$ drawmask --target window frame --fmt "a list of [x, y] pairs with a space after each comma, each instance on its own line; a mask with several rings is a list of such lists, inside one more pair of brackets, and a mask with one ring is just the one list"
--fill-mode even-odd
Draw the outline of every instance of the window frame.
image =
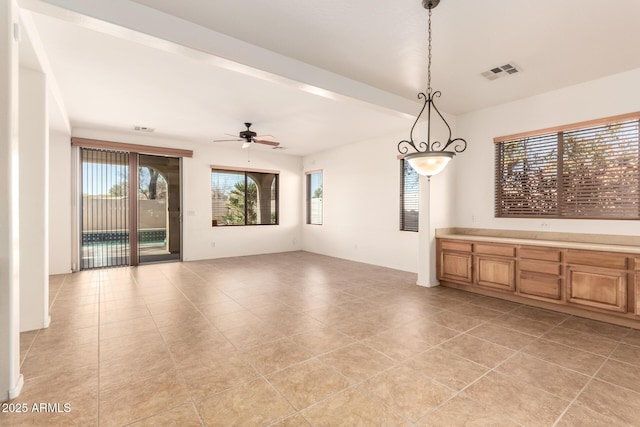
[[324, 192], [324, 179], [323, 170], [319, 169], [321, 170], [316, 170], [305, 172], [306, 187], [306, 225], [323, 225], [324, 219], [324, 193], [321, 198], [320, 213], [320, 222], [312, 222], [312, 208], [311, 206], [313, 197], [312, 196], [312, 192], [311, 183], [313, 175], [320, 175], [321, 183], [320, 187]]
[[[272, 226], [279, 225], [279, 217], [280, 211], [279, 207], [280, 185], [280, 171], [275, 170], [257, 169], [241, 168], [216, 165], [210, 165], [210, 179], [212, 179], [215, 172], [227, 173], [244, 174], [245, 189], [249, 179], [253, 179], [248, 174], [257, 174], [274, 175], [275, 187], [275, 207], [275, 222], [271, 223], [254, 223], [256, 224], [247, 223], [247, 216], [246, 212], [247, 202], [246, 200], [247, 194], [245, 190], [244, 199], [245, 212], [244, 219], [244, 224], [218, 224], [213, 216], [213, 205], [212, 207], [211, 218], [212, 227], [232, 227], [255, 226]], [[211, 183], [210, 190], [211, 192], [213, 189], [213, 183]]]
[[[405, 159], [400, 158], [400, 183], [399, 192], [400, 190], [399, 199], [399, 231], [419, 232], [420, 193], [420, 176], [410, 165]], [[405, 203], [407, 171], [412, 171], [415, 176], [415, 203], [411, 204], [415, 207], [415, 226], [409, 225], [407, 223], [407, 216], [409, 210], [406, 209], [406, 203]]]
[[[640, 186], [635, 183], [627, 184], [635, 193], [631, 199], [626, 199], [621, 203], [611, 205], [611, 191], [606, 179], [597, 179], [583, 186], [572, 184], [571, 177], [577, 175], [567, 175], [566, 169], [575, 165], [576, 161], [566, 157], [567, 141], [572, 141], [575, 145], [571, 146], [588, 151], [587, 144], [598, 144], [597, 148], [607, 155], [606, 162], [614, 163], [618, 167], [610, 168], [593, 168], [592, 174], [603, 170], [621, 176], [627, 176], [626, 169], [630, 168], [634, 178], [640, 185], [640, 112], [626, 114], [494, 138], [495, 180], [494, 184], [495, 198], [494, 214], [496, 218], [590, 219], [605, 220], [640, 220]], [[545, 149], [550, 150], [548, 164], [555, 162], [556, 173], [550, 172], [547, 166], [536, 168], [539, 177], [534, 185], [549, 190], [547, 194], [554, 193], [553, 197], [549, 196], [547, 201], [554, 201], [547, 213], [540, 203], [527, 208], [517, 204], [526, 202], [526, 197], [511, 197], [513, 202], [510, 206], [505, 206], [505, 200], [509, 198], [504, 186], [504, 181], [506, 165], [504, 156], [509, 144], [524, 144], [531, 143], [532, 149], [528, 152], [522, 150], [516, 154], [522, 155], [529, 154], [536, 161], [542, 157]], [[606, 205], [599, 200], [609, 200], [609, 206], [618, 206], [618, 211], [608, 215]], [[573, 198], [564, 194], [568, 191], [578, 194], [589, 190], [588, 196], [579, 195]], [[525, 177], [530, 180], [534, 173], [527, 171]], [[596, 155], [601, 152], [593, 149], [588, 154]], [[525, 190], [533, 187], [523, 185], [521, 190]], [[610, 155], [613, 150], [618, 151], [615, 156]], [[620, 196], [614, 192], [617, 199], [621, 200]], [[591, 199], [598, 200], [595, 205]], [[626, 187], [620, 191], [628, 191]]]

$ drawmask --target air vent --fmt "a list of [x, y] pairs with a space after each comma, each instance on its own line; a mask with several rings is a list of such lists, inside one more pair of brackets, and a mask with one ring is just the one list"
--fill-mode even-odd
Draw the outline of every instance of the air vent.
[[520, 72], [520, 70], [514, 63], [509, 63], [504, 65], [496, 67], [482, 73], [482, 77], [483, 76], [489, 80], [493, 80], [513, 74]]
[[143, 132], [154, 132], [155, 130], [154, 128], [143, 126], [137, 126], [137, 125], [132, 128], [136, 131]]

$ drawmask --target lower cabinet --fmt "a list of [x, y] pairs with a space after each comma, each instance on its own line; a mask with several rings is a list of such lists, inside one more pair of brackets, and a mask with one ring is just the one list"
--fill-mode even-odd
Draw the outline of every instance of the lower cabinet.
[[636, 304], [635, 313], [636, 315], [640, 316], [640, 272], [636, 272], [635, 275], [635, 306]]
[[466, 290], [522, 302], [542, 307], [614, 322], [622, 318], [640, 321], [640, 256], [628, 253], [603, 250], [579, 249], [557, 246], [544, 247], [530, 244], [509, 244], [496, 241], [452, 240], [438, 238], [437, 246], [438, 280]]
[[447, 251], [442, 251], [440, 257], [441, 267], [439, 276], [443, 279], [463, 282], [468, 283], [472, 283], [472, 255], [469, 253], [463, 253]]
[[580, 265], [569, 265], [567, 268], [567, 303], [572, 304], [624, 313], [627, 311], [627, 272], [619, 270], [613, 269]]
[[472, 244], [468, 242], [451, 240], [437, 240], [437, 271], [438, 277], [444, 280], [449, 280], [462, 283], [471, 284], [473, 280], [472, 273]]
[[503, 290], [513, 291], [515, 287], [515, 259], [494, 257], [483, 255], [477, 255], [475, 261], [477, 275], [476, 280], [477, 285]]
[[524, 246], [519, 249], [519, 263], [516, 292], [518, 295], [534, 299], [556, 303], [561, 302], [563, 297], [562, 288], [562, 275], [561, 252], [558, 248], [538, 247], [530, 247]]

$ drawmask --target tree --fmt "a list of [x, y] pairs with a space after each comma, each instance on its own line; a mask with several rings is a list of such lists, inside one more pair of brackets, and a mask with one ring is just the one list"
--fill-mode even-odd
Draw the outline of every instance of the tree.
[[[245, 189], [244, 181], [235, 184], [234, 188], [229, 194], [226, 204], [228, 212], [223, 218], [226, 223], [230, 225], [256, 224], [257, 220], [257, 185], [253, 182], [249, 182]], [[246, 218], [245, 215], [245, 204], [246, 206]]]
[[139, 194], [148, 200], [166, 199], [167, 186], [166, 182], [156, 169], [149, 167], [139, 167]]
[[127, 192], [127, 184], [125, 183], [117, 183], [119, 184], [114, 184], [108, 191], [108, 195], [112, 196], [113, 197], [122, 197], [126, 196]]
[[312, 196], [312, 198], [319, 198], [321, 199], [323, 195], [323, 187], [321, 186], [316, 188]]

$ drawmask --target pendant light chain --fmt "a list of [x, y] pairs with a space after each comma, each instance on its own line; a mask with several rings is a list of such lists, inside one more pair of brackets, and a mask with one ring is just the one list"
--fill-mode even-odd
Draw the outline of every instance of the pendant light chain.
[[432, 91], [431, 84], [431, 73], [432, 51], [432, 38], [431, 19], [432, 11], [431, 7], [428, 11], [428, 77], [427, 94], [429, 97]]

